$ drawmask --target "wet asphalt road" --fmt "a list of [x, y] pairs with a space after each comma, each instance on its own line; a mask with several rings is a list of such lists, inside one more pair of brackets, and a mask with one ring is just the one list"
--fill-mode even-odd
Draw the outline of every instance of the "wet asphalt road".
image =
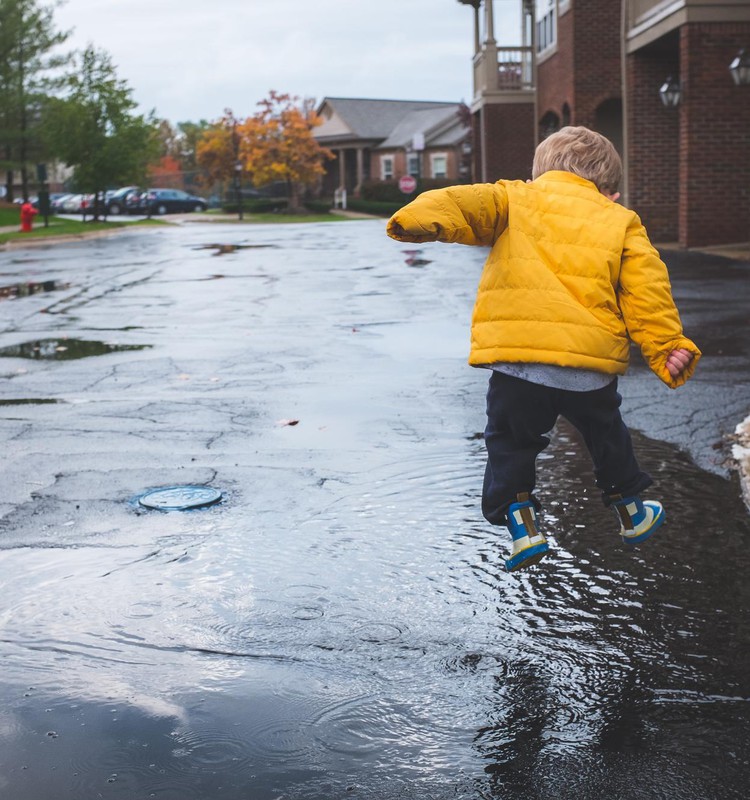
[[[694, 381], [678, 393], [667, 390], [637, 361], [620, 386], [642, 461], [653, 474], [670, 520], [659, 539], [633, 552], [620, 546], [614, 521], [598, 504], [588, 461], [573, 431], [561, 423], [540, 462], [539, 489], [554, 552], [539, 568], [517, 577], [502, 572], [508, 541], [480, 519], [485, 373], [466, 367], [468, 322], [483, 252], [439, 245], [416, 252], [385, 238], [380, 220], [321, 225], [269, 226], [196, 225], [135, 233], [58, 248], [0, 252], [0, 586], [4, 600], [0, 636], [0, 797], [15, 800], [158, 797], [164, 800], [394, 798], [745, 798], [750, 769], [750, 676], [748, 515], [726, 461], [726, 436], [749, 411], [748, 265], [690, 253], [668, 256], [685, 327], [707, 354]], [[137, 502], [143, 491], [173, 484], [207, 484], [225, 492], [221, 505], [188, 513], [146, 511]], [[213, 244], [243, 245], [220, 256]]]

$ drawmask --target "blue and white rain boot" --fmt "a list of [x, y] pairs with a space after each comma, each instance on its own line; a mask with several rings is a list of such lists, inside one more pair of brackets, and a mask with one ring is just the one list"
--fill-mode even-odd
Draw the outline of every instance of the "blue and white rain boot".
[[550, 551], [545, 537], [536, 530], [536, 511], [528, 493], [517, 494], [518, 501], [510, 505], [507, 512], [508, 526], [512, 536], [513, 542], [511, 557], [505, 561], [506, 571], [512, 572], [538, 563]]
[[643, 501], [637, 496], [628, 497], [612, 496], [612, 506], [615, 510], [620, 520], [621, 526], [620, 534], [624, 543], [629, 544], [636, 544], [644, 541], [651, 537], [665, 521], [665, 513], [660, 501]]

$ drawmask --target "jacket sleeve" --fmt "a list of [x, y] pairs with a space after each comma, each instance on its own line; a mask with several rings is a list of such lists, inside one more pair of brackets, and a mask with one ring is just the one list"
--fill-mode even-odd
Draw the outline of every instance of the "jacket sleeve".
[[507, 225], [508, 208], [507, 191], [500, 181], [495, 184], [479, 184], [456, 186], [424, 192], [396, 213], [388, 222], [387, 233], [391, 238], [406, 242], [418, 242], [437, 241], [470, 245], [492, 245]]
[[[638, 345], [647, 364], [658, 377], [672, 389], [682, 385], [692, 376], [702, 353], [693, 342], [684, 336], [680, 317], [673, 299], [667, 268], [649, 239], [641, 220], [634, 214], [626, 233], [621, 265], [618, 297], [620, 306], [631, 339]], [[694, 358], [685, 370], [676, 378], [671, 377], [666, 367], [667, 358], [672, 351], [679, 348], [683, 348], [694, 354]]]

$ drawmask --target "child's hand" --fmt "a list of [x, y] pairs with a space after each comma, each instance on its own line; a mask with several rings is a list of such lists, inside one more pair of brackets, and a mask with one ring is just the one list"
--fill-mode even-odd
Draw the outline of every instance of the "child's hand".
[[388, 233], [393, 236], [398, 237], [403, 237], [406, 233], [405, 229], [403, 228], [401, 224], [394, 220], [391, 220], [388, 226]]
[[693, 355], [690, 351], [680, 348], [672, 351], [667, 358], [666, 367], [672, 378], [677, 378], [690, 363], [693, 359]]

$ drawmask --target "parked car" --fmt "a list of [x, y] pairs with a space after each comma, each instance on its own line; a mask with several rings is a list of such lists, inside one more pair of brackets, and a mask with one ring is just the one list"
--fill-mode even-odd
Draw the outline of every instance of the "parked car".
[[140, 191], [138, 187], [132, 186], [127, 186], [105, 195], [105, 212], [109, 215], [120, 215], [129, 211], [128, 200], [131, 195], [140, 195]]
[[63, 212], [63, 206], [65, 201], [72, 196], [69, 192], [65, 194], [62, 194], [54, 198], [50, 195], [50, 211], [56, 214]]
[[87, 194], [73, 194], [62, 201], [61, 213], [70, 214], [76, 214], [86, 212], [90, 212], [93, 208], [93, 203], [94, 199], [93, 195]]
[[153, 188], [144, 192], [140, 197], [139, 208], [141, 213], [162, 215], [167, 213], [205, 211], [208, 206], [207, 201], [200, 197], [192, 195], [180, 190]]

